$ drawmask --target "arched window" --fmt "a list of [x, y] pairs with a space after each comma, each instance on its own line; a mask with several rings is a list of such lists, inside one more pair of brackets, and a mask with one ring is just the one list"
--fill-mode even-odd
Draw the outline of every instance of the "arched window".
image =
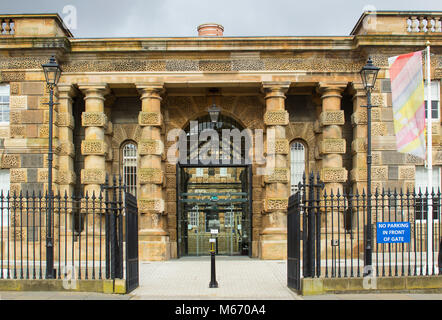
[[295, 193], [298, 189], [298, 185], [302, 180], [303, 175], [306, 169], [305, 162], [306, 164], [305, 147], [300, 141], [296, 141], [291, 144], [290, 151], [290, 161], [291, 183], [291, 194]]
[[124, 144], [122, 151], [122, 163], [123, 181], [127, 188], [127, 191], [136, 197], [137, 181], [137, 146], [131, 142]]

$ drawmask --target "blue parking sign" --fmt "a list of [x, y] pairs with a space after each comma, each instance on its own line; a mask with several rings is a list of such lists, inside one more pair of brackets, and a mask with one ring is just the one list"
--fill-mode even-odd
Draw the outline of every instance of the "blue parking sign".
[[410, 243], [410, 222], [377, 222], [377, 243]]

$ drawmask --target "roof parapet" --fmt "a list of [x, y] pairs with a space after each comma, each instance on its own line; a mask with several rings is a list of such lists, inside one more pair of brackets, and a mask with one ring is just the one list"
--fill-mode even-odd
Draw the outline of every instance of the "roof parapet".
[[406, 35], [418, 33], [425, 34], [439, 34], [442, 32], [441, 28], [442, 12], [440, 11], [365, 11], [361, 16], [350, 34], [351, 35], [384, 34]]
[[63, 21], [58, 14], [9, 14], [5, 15], [0, 15], [0, 37], [67, 37], [72, 38], [73, 36], [69, 29], [64, 25]]

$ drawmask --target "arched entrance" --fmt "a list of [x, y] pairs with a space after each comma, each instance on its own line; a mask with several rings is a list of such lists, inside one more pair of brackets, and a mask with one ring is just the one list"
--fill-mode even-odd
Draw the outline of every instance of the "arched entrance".
[[[251, 166], [248, 162], [246, 155], [248, 151], [247, 134], [239, 123], [230, 117], [221, 114], [215, 122], [208, 115], [200, 117], [188, 124], [185, 128], [187, 143], [187, 163], [177, 163], [177, 223], [178, 257], [208, 255], [211, 235], [211, 230], [217, 230], [216, 243], [216, 253], [222, 255], [251, 255], [252, 231], [252, 198]], [[212, 140], [217, 134], [219, 141], [216, 148], [212, 148], [204, 154], [218, 161], [207, 162], [201, 152], [207, 151], [208, 140], [199, 137], [209, 130], [213, 133]], [[227, 139], [222, 136], [227, 132], [235, 133]]]

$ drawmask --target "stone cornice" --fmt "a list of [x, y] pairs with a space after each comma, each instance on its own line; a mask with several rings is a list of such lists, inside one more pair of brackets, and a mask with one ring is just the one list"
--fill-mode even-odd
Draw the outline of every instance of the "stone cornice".
[[28, 37], [0, 37], [0, 49], [12, 50], [19, 49], [42, 49], [55, 48], [62, 49], [66, 52], [78, 53], [109, 52], [109, 47], [113, 53], [120, 52], [188, 52], [193, 51], [197, 52], [208, 51], [218, 52], [223, 51], [252, 51], [269, 52], [273, 51], [310, 50], [324, 51], [355, 50], [361, 47], [370, 46], [396, 46], [400, 47], [413, 46], [425, 46], [426, 41], [430, 40], [433, 46], [442, 46], [442, 33], [418, 34], [401, 35], [381, 34], [359, 35], [354, 36], [306, 37], [224, 37], [215, 39], [211, 38], [119, 38], [97, 39], [76, 39], [65, 37], [50, 38]]

